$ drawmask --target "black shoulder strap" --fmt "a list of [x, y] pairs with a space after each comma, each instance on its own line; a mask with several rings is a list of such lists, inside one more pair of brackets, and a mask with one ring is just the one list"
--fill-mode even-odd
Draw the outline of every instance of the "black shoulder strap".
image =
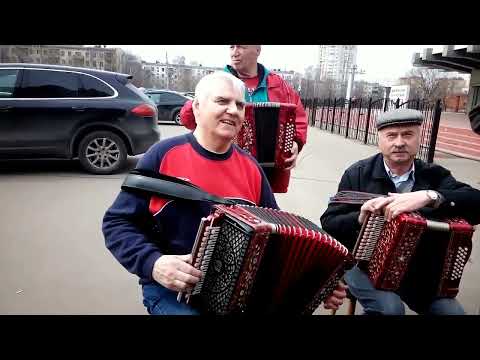
[[138, 193], [156, 194], [162, 197], [173, 199], [183, 199], [197, 201], [205, 201], [227, 205], [233, 205], [236, 203], [232, 200], [226, 199], [206, 192], [197, 186], [181, 179], [174, 177], [146, 170], [135, 169], [130, 172], [125, 179], [121, 187], [123, 190]]

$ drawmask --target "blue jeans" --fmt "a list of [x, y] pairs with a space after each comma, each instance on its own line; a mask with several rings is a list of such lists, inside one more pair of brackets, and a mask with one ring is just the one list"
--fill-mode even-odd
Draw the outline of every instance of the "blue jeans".
[[178, 293], [164, 287], [159, 284], [151, 284], [142, 285], [143, 299], [143, 303], [150, 315], [200, 315], [200, 313], [189, 305], [183, 301], [178, 303], [177, 298]]
[[[344, 277], [345, 281], [349, 287], [350, 292], [356, 297], [367, 315], [405, 315], [405, 306], [400, 296], [393, 292], [380, 290], [375, 289], [367, 275], [356, 266], [347, 272]], [[462, 305], [456, 299], [448, 298], [437, 298], [431, 302], [427, 310], [417, 311], [417, 304], [411, 300], [406, 303], [412, 310], [422, 314], [437, 315], [466, 315]]]

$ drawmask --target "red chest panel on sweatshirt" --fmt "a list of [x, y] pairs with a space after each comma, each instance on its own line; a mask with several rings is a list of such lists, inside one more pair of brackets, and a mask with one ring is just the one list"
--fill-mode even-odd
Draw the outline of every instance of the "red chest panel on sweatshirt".
[[[172, 148], [165, 155], [161, 161], [159, 172], [164, 174], [181, 178], [190, 182], [198, 186], [208, 192], [223, 197], [244, 199], [257, 204], [259, 203], [261, 194], [261, 175], [257, 166], [246, 156], [242, 154], [235, 149], [229, 158], [225, 160], [214, 160], [203, 156], [196, 152], [190, 144], [186, 143]], [[153, 196], [150, 202], [149, 208], [152, 215], [157, 213], [171, 200], [168, 200]]]

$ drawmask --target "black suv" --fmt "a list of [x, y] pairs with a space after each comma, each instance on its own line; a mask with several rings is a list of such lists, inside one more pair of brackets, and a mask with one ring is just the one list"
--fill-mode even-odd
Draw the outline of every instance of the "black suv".
[[141, 154], [160, 139], [157, 110], [152, 101], [130, 82], [131, 75], [90, 69], [51, 65], [31, 64], [10, 64], [2, 63], [0, 67], [0, 158], [5, 159], [36, 158], [78, 158], [83, 168], [89, 172], [96, 174], [112, 174], [123, 168], [126, 162], [127, 155]]
[[158, 120], [161, 122], [173, 122], [181, 126], [180, 117], [180, 110], [183, 106], [186, 101], [194, 99], [193, 97], [187, 96], [181, 93], [173, 91], [167, 90], [148, 89], [144, 91], [153, 101], [156, 104], [158, 113]]

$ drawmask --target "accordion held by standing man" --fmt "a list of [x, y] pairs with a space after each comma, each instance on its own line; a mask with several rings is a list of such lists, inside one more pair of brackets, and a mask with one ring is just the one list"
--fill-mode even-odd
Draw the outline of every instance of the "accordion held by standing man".
[[246, 103], [245, 114], [245, 120], [237, 136], [235, 141], [241, 148], [255, 157], [262, 167], [266, 167], [285, 168], [285, 159], [291, 157], [291, 150], [296, 131], [295, 123], [296, 115], [296, 104], [270, 102]]
[[277, 210], [252, 206], [236, 205], [232, 206], [215, 205], [210, 215], [202, 219], [192, 253], [194, 266], [203, 272], [204, 276], [187, 296], [187, 301], [208, 313], [220, 314], [239, 313], [251, 313], [270, 314], [274, 313], [311, 314], [333, 291], [346, 270], [353, 265], [353, 260], [345, 247], [323, 231], [316, 225], [303, 217]]

